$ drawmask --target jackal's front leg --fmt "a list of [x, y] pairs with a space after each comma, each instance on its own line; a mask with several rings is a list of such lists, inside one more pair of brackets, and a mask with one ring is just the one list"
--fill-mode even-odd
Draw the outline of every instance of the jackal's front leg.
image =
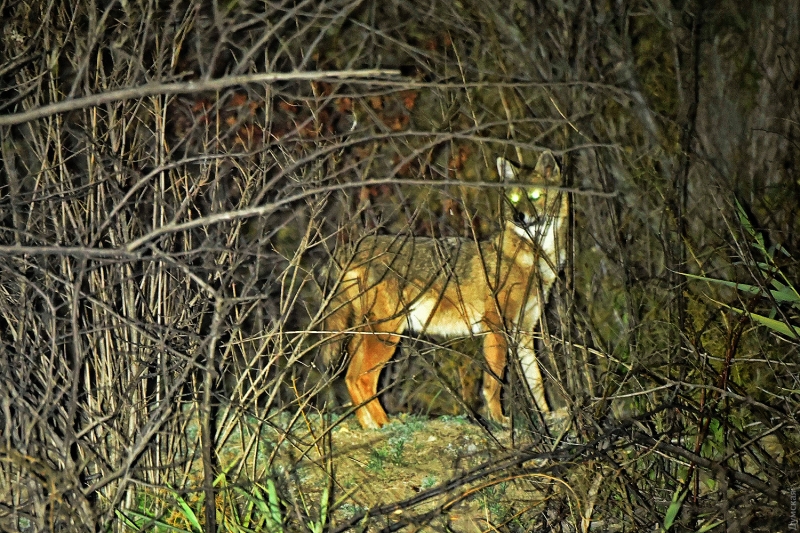
[[489, 371], [484, 372], [483, 383], [483, 393], [489, 415], [492, 420], [505, 426], [509, 425], [509, 419], [502, 413], [501, 394], [502, 379], [505, 371], [507, 355], [507, 343], [505, 337], [502, 333], [488, 333], [484, 338], [484, 354]]
[[550, 412], [545, 393], [542, 375], [538, 360], [534, 348], [534, 340], [532, 335], [524, 334], [520, 334], [517, 352], [525, 379], [533, 396], [535, 402], [537, 406], [542, 412], [546, 413]]

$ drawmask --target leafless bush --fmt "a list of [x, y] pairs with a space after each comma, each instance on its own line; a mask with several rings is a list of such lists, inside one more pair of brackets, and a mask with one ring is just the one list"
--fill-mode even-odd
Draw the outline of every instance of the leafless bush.
[[[570, 256], [542, 332], [541, 352], [552, 401], [571, 412], [570, 432], [561, 435], [531, 411], [513, 373], [507, 378], [520, 441], [514, 450], [413, 498], [376, 507], [370, 516], [410, 513], [394, 525], [432, 523], [451, 507], [421, 508], [442, 493], [471, 496], [476, 480], [549, 480], [514, 518], [491, 524], [504, 530], [651, 529], [657, 524], [694, 531], [717, 523], [731, 531], [790, 528], [790, 489], [798, 486], [798, 385], [797, 288], [800, 110], [797, 8], [776, 2], [716, 9], [703, 3], [452, 2], [129, 3], [27, 1], [1, 4], [0, 123], [0, 528], [24, 531], [104, 529], [173, 521], [143, 497], [206, 495], [203, 527], [213, 532], [224, 495], [219, 475], [239, 487], [269, 479], [281, 498], [277, 528], [300, 529], [324, 518], [326, 506], [309, 509], [305, 485], [277, 466], [287, 448], [301, 459], [316, 449], [331, 491], [345, 495], [335, 478], [329, 412], [348, 413], [329, 388], [331, 377], [317, 360], [327, 269], [332, 252], [371, 231], [485, 238], [497, 228], [500, 204], [491, 166], [497, 153], [531, 164], [541, 148], [559, 152], [573, 197]], [[434, 359], [468, 361], [475, 346], [440, 346], [423, 339], [404, 348], [422, 355], [385, 372], [393, 386], [384, 403], [418, 409], [446, 391], [433, 410], [476, 413]], [[328, 508], [331, 530], [358, 526], [368, 513], [343, 518]], [[713, 279], [761, 287], [749, 294]], [[290, 428], [307, 423], [303, 438]], [[769, 329], [756, 316], [776, 321]]]

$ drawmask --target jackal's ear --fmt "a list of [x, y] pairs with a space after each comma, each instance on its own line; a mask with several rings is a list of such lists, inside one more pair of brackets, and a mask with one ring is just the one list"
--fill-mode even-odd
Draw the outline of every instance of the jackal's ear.
[[561, 172], [559, 167], [552, 153], [548, 150], [546, 151], [540, 156], [534, 171], [548, 180], [560, 180]]
[[513, 163], [503, 157], [497, 157], [496, 161], [498, 174], [501, 180], [506, 181], [515, 181], [517, 177], [517, 170]]

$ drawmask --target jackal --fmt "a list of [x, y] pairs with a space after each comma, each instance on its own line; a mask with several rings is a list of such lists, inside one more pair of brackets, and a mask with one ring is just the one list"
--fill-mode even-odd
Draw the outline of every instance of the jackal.
[[369, 236], [360, 241], [350, 255], [337, 257], [338, 282], [328, 304], [323, 329], [335, 333], [332, 341], [323, 347], [323, 356], [328, 364], [341, 352], [340, 341], [347, 339], [345, 348], [349, 360], [345, 380], [360, 423], [364, 428], [378, 428], [389, 421], [376, 395], [380, 370], [391, 358], [402, 335], [408, 332], [443, 338], [483, 335], [483, 348], [487, 366], [483, 379], [483, 394], [490, 418], [503, 424], [508, 422], [502, 411], [500, 394], [509, 344], [515, 346], [526, 380], [539, 410], [549, 411], [540, 370], [534, 350], [534, 331], [549, 293], [565, 260], [568, 196], [557, 188], [561, 183], [561, 171], [550, 151], [540, 157], [533, 173], [525, 176], [503, 157], [496, 160], [500, 179], [517, 182], [504, 189], [504, 210], [510, 214], [501, 229], [491, 240], [483, 242], [460, 238], [423, 238], [404, 235]]

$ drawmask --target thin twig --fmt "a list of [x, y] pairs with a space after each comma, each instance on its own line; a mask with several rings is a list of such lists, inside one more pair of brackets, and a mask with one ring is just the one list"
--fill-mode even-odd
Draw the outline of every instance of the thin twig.
[[59, 113], [71, 111], [107, 103], [147, 97], [156, 95], [181, 94], [220, 90], [233, 86], [257, 83], [270, 83], [301, 80], [318, 80], [332, 78], [359, 81], [372, 78], [399, 76], [401, 71], [390, 69], [361, 70], [275, 73], [251, 74], [196, 81], [169, 83], [153, 83], [69, 99], [29, 110], [25, 112], [0, 116], [0, 126], [20, 124]]

